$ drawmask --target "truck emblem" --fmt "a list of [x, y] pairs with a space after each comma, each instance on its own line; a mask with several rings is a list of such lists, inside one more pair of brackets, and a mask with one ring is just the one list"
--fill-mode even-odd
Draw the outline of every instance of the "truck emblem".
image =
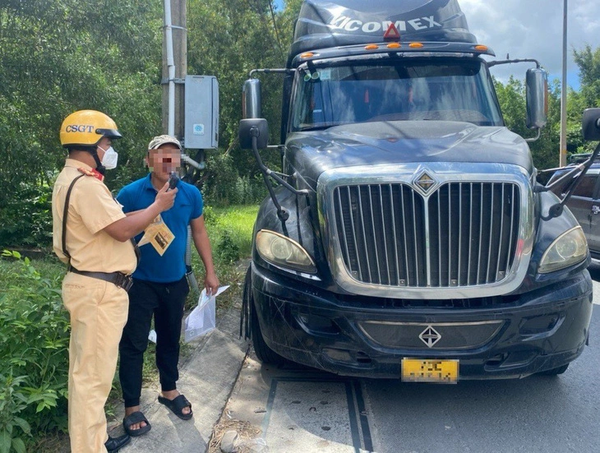
[[418, 336], [430, 349], [441, 339], [441, 335], [430, 325]]
[[425, 194], [427, 194], [434, 187], [436, 183], [435, 179], [428, 174], [429, 173], [424, 172], [415, 180], [414, 184]]

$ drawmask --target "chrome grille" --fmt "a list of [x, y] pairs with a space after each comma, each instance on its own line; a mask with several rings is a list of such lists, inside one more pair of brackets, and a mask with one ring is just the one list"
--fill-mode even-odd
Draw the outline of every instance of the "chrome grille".
[[433, 287], [437, 288], [464, 287], [492, 284], [503, 281], [514, 262], [518, 242], [519, 218], [521, 212], [519, 186], [509, 182], [446, 182], [426, 197], [405, 183], [365, 184], [336, 186], [333, 191], [335, 218], [334, 230], [346, 269], [354, 279], [364, 283], [396, 287], [418, 288]]

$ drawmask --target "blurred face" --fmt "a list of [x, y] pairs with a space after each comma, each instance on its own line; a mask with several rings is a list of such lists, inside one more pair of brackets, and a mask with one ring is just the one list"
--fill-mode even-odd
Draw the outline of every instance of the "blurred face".
[[179, 172], [181, 165], [181, 153], [179, 148], [173, 144], [166, 144], [161, 146], [157, 150], [148, 150], [147, 162], [148, 166], [155, 176], [162, 180], [168, 179], [170, 172], [174, 171]]

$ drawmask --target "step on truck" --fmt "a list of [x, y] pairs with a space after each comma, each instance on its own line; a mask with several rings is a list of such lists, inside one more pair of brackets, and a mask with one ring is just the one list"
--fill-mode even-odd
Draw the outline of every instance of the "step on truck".
[[[562, 374], [587, 344], [592, 308], [592, 282], [586, 269], [591, 258], [581, 229], [562, 199], [539, 183], [528, 144], [546, 123], [547, 74], [535, 60], [487, 61], [495, 54], [471, 34], [456, 0], [329, 0], [305, 0], [301, 8], [286, 68], [254, 69], [243, 86], [243, 117], [239, 130], [240, 147], [253, 151], [270, 194], [260, 207], [254, 228], [252, 260], [246, 275], [243, 300], [243, 327], [262, 363], [276, 364], [291, 361], [342, 375], [394, 378], [410, 381], [453, 383], [465, 379], [521, 378], [535, 373]], [[527, 124], [533, 135], [526, 139], [506, 129], [489, 71], [491, 65], [526, 62]], [[276, 72], [283, 80], [281, 143], [282, 168], [276, 172], [263, 163], [260, 151], [268, 146], [268, 123], [262, 116], [260, 78]], [[587, 139], [598, 140], [600, 110], [587, 110], [583, 121]]]

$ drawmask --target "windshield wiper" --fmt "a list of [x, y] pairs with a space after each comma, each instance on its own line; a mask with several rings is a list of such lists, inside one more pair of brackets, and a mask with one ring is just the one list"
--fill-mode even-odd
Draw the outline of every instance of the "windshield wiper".
[[303, 132], [306, 131], [310, 131], [323, 130], [327, 129], [331, 127], [337, 126], [340, 124], [338, 123], [321, 123], [321, 124], [308, 127], [301, 127], [299, 130]]

